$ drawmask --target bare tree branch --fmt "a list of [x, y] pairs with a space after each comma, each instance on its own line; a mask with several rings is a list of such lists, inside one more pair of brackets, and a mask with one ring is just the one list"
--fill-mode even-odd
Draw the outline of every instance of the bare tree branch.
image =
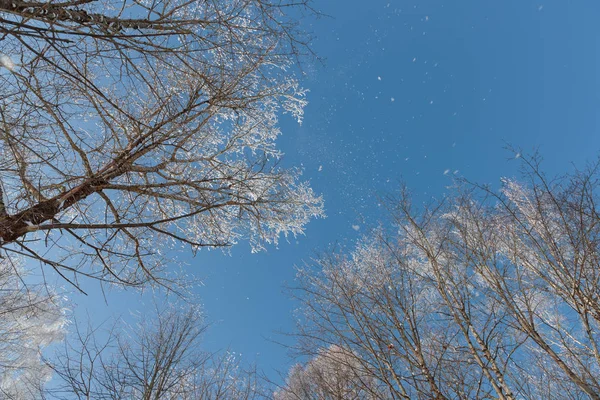
[[7, 256], [27, 240], [52, 245], [52, 256], [29, 256], [58, 270], [74, 284], [79, 274], [126, 286], [174, 283], [165, 276], [166, 253], [184, 243], [192, 249], [229, 246], [248, 239], [256, 250], [277, 241], [280, 235], [301, 234], [310, 218], [323, 215], [322, 200], [300, 179], [301, 171], [279, 167], [275, 139], [279, 135], [278, 118], [283, 111], [301, 120], [305, 93], [289, 71], [300, 54], [308, 52], [308, 39], [286, 9], [310, 9], [309, 3], [262, 0], [213, 0], [201, 2], [185, 0], [141, 1], [86, 0], [45, 2], [0, 0], [0, 251]]

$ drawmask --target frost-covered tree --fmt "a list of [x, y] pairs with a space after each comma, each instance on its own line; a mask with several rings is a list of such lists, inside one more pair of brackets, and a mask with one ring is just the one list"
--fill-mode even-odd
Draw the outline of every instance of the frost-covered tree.
[[389, 234], [382, 228], [374, 231], [359, 243], [351, 255], [331, 254], [320, 259], [318, 269], [307, 267], [300, 271], [301, 299], [305, 304], [300, 333], [302, 347], [307, 351], [336, 342], [356, 356], [365, 372], [387, 387], [389, 398], [426, 399], [600, 399], [600, 221], [597, 203], [600, 194], [598, 164], [557, 179], [549, 179], [540, 171], [538, 157], [526, 157], [522, 159], [523, 174], [520, 180], [504, 179], [500, 191], [465, 183], [459, 184], [449, 196], [430, 207], [414, 208], [407, 191], [389, 203], [395, 233]]
[[325, 349], [321, 349], [318, 354], [304, 365], [298, 364], [292, 367], [286, 380], [285, 385], [274, 393], [274, 400], [310, 400], [314, 399], [329, 400], [376, 399], [385, 398], [384, 394], [379, 388], [373, 376], [365, 372], [364, 368], [358, 357], [342, 347], [332, 345]]
[[249, 399], [256, 398], [259, 392], [256, 373], [252, 370], [244, 370], [235, 354], [229, 353], [223, 355], [206, 353], [200, 349], [201, 335], [205, 328], [199, 311], [194, 307], [173, 307], [157, 308], [156, 313], [147, 313], [139, 318], [137, 323], [124, 329], [115, 326], [109, 330], [76, 327], [75, 335], [65, 343], [64, 349], [47, 361], [55, 373], [53, 382], [43, 391], [46, 397], [52, 399], [137, 399], [144, 400], [157, 399], [188, 400]]
[[25, 272], [22, 266], [5, 259], [0, 259], [0, 398], [5, 399], [24, 400], [38, 398], [40, 388], [50, 379], [51, 369], [41, 360], [41, 351], [50, 344], [58, 342], [63, 338], [65, 319], [59, 296], [47, 292], [44, 286], [29, 285], [25, 286], [18, 276], [24, 276]]
[[279, 134], [278, 117], [284, 112], [301, 121], [306, 94], [290, 72], [296, 59], [306, 50], [306, 37], [297, 28], [296, 17], [308, 8], [306, 2], [261, 0], [70, 0], [64, 1], [0, 0], [0, 251], [4, 257], [27, 256], [49, 266], [77, 286], [81, 275], [128, 286], [139, 286], [149, 282], [168, 283], [163, 274], [165, 251], [185, 245], [192, 248], [228, 246], [247, 238], [255, 250], [285, 234], [299, 234], [310, 218], [322, 215], [322, 202], [300, 178], [300, 170], [279, 166], [275, 140]]

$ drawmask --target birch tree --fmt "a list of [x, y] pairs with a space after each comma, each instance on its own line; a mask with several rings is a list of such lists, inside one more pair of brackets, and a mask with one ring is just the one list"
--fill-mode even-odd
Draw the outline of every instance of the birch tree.
[[300, 327], [301, 348], [308, 352], [336, 344], [348, 349], [362, 370], [387, 387], [388, 398], [425, 399], [600, 399], [599, 315], [600, 283], [600, 235], [598, 207], [598, 163], [556, 179], [548, 179], [541, 170], [539, 157], [522, 157], [522, 175], [520, 179], [503, 179], [501, 190], [461, 182], [444, 199], [427, 207], [415, 207], [407, 190], [388, 202], [394, 234], [381, 227], [364, 238], [350, 255], [335, 253], [318, 259], [318, 268], [308, 266], [300, 271], [300, 297], [304, 304]]
[[301, 122], [306, 93], [291, 73], [298, 57], [307, 52], [307, 37], [297, 27], [296, 17], [309, 8], [305, 1], [237, 0], [190, 1], [186, 0], [74, 0], [60, 1], [0, 0], [0, 251], [3, 257], [25, 256], [37, 260], [79, 287], [79, 277], [85, 276], [124, 286], [142, 286], [149, 283], [167, 284], [164, 254], [171, 249], [229, 246], [246, 239], [256, 251], [283, 235], [301, 233], [311, 217], [322, 216], [322, 201], [300, 177], [301, 170], [279, 166], [280, 153], [275, 146], [280, 114], [288, 114]]

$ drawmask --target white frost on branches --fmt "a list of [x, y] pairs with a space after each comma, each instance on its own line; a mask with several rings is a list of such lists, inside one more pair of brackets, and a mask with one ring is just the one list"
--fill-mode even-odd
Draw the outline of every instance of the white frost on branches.
[[358, 357], [350, 351], [337, 345], [332, 345], [325, 349], [321, 349], [318, 354], [304, 365], [298, 364], [292, 367], [286, 381], [286, 385], [274, 393], [274, 400], [344, 399], [360, 399], [369, 400], [383, 398], [376, 395], [383, 395], [377, 388], [375, 379], [367, 375]]
[[46, 288], [42, 286], [29, 285], [25, 287], [18, 275], [23, 273], [22, 268], [0, 258], [0, 398], [24, 400], [38, 398], [40, 388], [50, 379], [52, 370], [41, 360], [41, 351], [53, 343], [59, 342], [63, 337], [66, 318], [59, 299], [55, 294], [46, 292]]

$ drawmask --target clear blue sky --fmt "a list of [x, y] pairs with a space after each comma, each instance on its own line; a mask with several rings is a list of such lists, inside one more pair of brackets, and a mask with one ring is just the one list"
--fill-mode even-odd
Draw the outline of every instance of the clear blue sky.
[[[290, 238], [260, 254], [252, 254], [245, 243], [233, 249], [230, 255], [204, 251], [189, 261], [188, 272], [202, 279], [205, 285], [197, 289], [212, 327], [205, 337], [207, 350], [231, 348], [274, 378], [292, 364], [286, 349], [270, 341], [291, 341], [276, 331], [293, 331], [293, 310], [297, 306], [284, 291], [284, 283], [293, 285], [295, 267], [335, 243], [346, 247], [379, 222], [383, 214], [377, 203], [377, 194], [394, 191], [403, 179], [418, 196], [440, 196], [456, 174], [481, 183], [497, 183], [502, 176], [515, 176], [515, 164], [503, 147], [507, 142], [528, 151], [538, 148], [545, 159], [545, 171], [555, 175], [598, 156], [600, 148], [599, 119], [600, 102], [599, 33], [600, 1], [463, 0], [459, 1], [425, 0], [348, 0], [344, 1], [315, 1], [315, 7], [330, 16], [306, 21], [305, 27], [315, 34], [314, 50], [326, 60], [323, 65], [316, 63], [306, 66], [303, 85], [310, 89], [304, 124], [298, 127], [290, 118], [282, 118], [283, 134], [278, 144], [285, 153], [284, 165], [302, 166], [314, 189], [324, 196], [328, 218], [308, 224], [305, 237]], [[86, 305], [95, 316], [137, 309], [139, 303], [133, 295], [110, 296], [108, 308], [95, 293], [91, 298], [74, 297], [80, 314]]]

